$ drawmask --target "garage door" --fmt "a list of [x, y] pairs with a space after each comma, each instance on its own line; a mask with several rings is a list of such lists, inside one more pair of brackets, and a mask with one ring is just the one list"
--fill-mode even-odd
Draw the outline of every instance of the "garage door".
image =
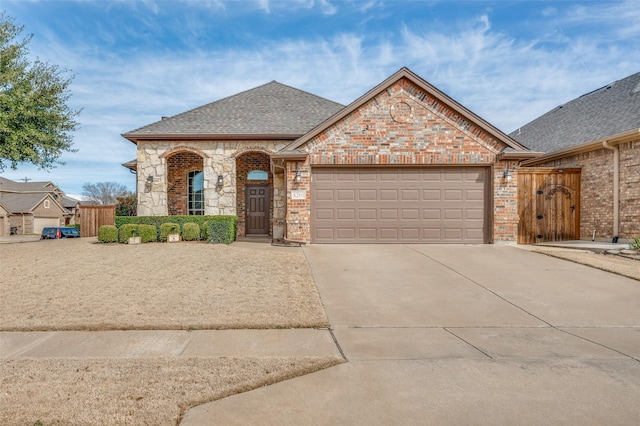
[[488, 211], [486, 202], [488, 169], [482, 167], [442, 168], [314, 168], [311, 195], [311, 239], [313, 243], [483, 243], [488, 241], [486, 229]]
[[35, 234], [39, 234], [41, 233], [43, 228], [46, 227], [56, 227], [60, 226], [60, 220], [57, 218], [35, 218], [34, 221], [34, 228], [33, 233]]

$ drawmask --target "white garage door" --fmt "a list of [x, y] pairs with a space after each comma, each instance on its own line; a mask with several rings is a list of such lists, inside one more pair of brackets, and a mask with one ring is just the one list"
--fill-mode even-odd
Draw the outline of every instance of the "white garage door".
[[60, 220], [57, 218], [35, 218], [34, 221], [34, 228], [33, 233], [37, 234], [41, 233], [43, 228], [48, 227], [56, 227], [60, 226]]
[[426, 168], [316, 168], [312, 169], [311, 220], [312, 243], [483, 243], [488, 241], [487, 224], [488, 204], [486, 200], [488, 167], [430, 167]]

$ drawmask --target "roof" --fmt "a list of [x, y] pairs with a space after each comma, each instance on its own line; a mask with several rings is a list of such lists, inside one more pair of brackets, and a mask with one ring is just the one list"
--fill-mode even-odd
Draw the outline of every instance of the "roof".
[[555, 108], [513, 132], [510, 136], [531, 149], [548, 153], [565, 149], [578, 145], [626, 132], [630, 130], [640, 128], [640, 72], [602, 87]]
[[51, 182], [17, 182], [0, 176], [0, 191], [23, 192], [52, 192], [58, 189], [56, 185]]
[[170, 136], [176, 138], [214, 138], [263, 137], [295, 139], [344, 107], [340, 104], [292, 87], [273, 81], [263, 85], [199, 107], [145, 126], [122, 135], [134, 143], [141, 139], [158, 139]]
[[0, 193], [0, 201], [5, 208], [11, 213], [27, 213], [33, 210], [44, 200], [48, 198], [64, 212], [66, 210], [56, 202], [49, 193]]
[[[58, 198], [58, 193], [62, 194], [57, 186], [51, 182], [17, 182], [0, 176], [0, 202], [6, 210], [12, 213], [26, 213], [30, 212], [38, 206], [44, 199], [48, 198], [56, 204], [62, 211], [66, 211]], [[62, 195], [63, 201], [66, 196]]]
[[461, 115], [499, 141], [519, 152], [529, 152], [526, 148], [510, 137], [436, 88], [404, 66], [398, 71], [359, 98], [324, 121], [307, 133], [284, 148], [282, 151], [286, 152], [295, 150], [331, 126], [347, 116], [375, 97], [381, 92], [402, 78], [406, 78], [421, 89], [440, 102], [447, 105]]

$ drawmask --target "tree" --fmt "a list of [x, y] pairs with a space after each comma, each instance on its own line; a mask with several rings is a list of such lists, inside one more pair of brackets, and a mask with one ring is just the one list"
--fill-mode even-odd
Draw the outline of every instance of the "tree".
[[130, 193], [132, 194], [122, 197], [118, 197], [116, 206], [115, 211], [116, 216], [137, 216], [137, 198], [136, 194]]
[[13, 19], [1, 12], [0, 17], [0, 173], [9, 164], [14, 171], [19, 163], [31, 163], [43, 169], [50, 169], [61, 163], [58, 159], [64, 151], [73, 152], [71, 134], [79, 125], [74, 119], [80, 112], [69, 108], [67, 102], [70, 96], [68, 89], [72, 78], [66, 79], [58, 66], [36, 60], [31, 62], [27, 59], [28, 51], [27, 44], [31, 41], [32, 35], [19, 39], [24, 27], [16, 26]]
[[126, 186], [115, 182], [99, 182], [94, 184], [88, 183], [83, 184], [82, 189], [83, 190], [82, 195], [86, 196], [92, 201], [96, 202], [103, 205], [111, 205], [116, 204], [118, 198], [127, 197], [132, 194], [127, 190]]

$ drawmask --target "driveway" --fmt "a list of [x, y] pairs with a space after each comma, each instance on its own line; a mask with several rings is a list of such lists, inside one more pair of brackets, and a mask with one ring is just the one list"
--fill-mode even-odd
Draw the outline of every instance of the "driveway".
[[399, 424], [639, 424], [640, 416], [640, 282], [589, 267], [508, 246], [382, 245], [313, 245], [304, 248], [339, 346], [349, 363], [194, 408], [185, 417], [182, 425], [221, 424], [270, 424], [287, 425], [310, 424]]

